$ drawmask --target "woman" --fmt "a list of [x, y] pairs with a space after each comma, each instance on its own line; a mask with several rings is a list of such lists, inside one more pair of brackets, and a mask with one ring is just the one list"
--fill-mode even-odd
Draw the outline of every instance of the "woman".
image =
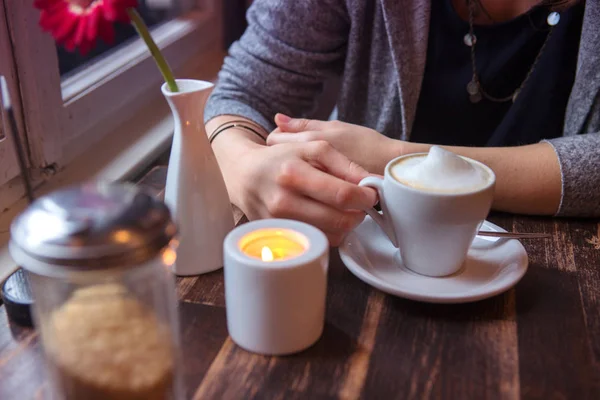
[[[364, 214], [358, 210], [371, 206], [376, 200], [372, 191], [354, 185], [369, 173], [381, 174], [388, 160], [404, 154], [426, 151], [432, 143], [444, 145], [450, 150], [488, 164], [498, 176], [494, 209], [510, 212], [543, 215], [600, 216], [600, 35], [596, 26], [600, 23], [600, 4], [596, 1], [556, 0], [256, 0], [248, 13], [249, 27], [241, 40], [232, 46], [206, 110], [207, 127], [231, 197], [250, 218], [281, 217], [303, 220], [324, 229], [334, 245], [361, 221]], [[304, 120], [313, 112], [325, 80], [338, 76], [342, 78], [337, 103], [338, 121]]]

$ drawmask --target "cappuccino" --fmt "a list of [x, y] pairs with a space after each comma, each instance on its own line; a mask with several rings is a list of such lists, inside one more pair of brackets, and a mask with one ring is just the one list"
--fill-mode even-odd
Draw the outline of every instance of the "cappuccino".
[[402, 158], [390, 167], [389, 171], [391, 176], [401, 184], [420, 190], [438, 193], [447, 193], [460, 194], [473, 192], [487, 187], [494, 179], [486, 167], [476, 162], [470, 161], [438, 146], [433, 146], [427, 155], [418, 155]]

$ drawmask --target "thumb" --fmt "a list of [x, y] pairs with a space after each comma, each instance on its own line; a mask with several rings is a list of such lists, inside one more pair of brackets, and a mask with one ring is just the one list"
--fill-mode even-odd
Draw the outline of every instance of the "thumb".
[[284, 114], [278, 113], [275, 117], [275, 122], [281, 132], [295, 133], [300, 132], [312, 130], [313, 131], [320, 130], [322, 123], [321, 121], [307, 119], [301, 118], [292, 118]]

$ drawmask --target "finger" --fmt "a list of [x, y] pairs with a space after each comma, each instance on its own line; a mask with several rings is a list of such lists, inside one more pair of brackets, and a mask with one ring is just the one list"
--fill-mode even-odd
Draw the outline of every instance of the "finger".
[[[331, 247], [335, 247], [339, 246], [346, 237], [349, 232], [335, 232], [328, 230], [330, 228], [326, 226], [319, 226], [320, 222], [316, 223], [311, 224], [320, 229], [326, 236]], [[247, 215], [250, 221], [269, 218], [274, 218], [273, 214], [272, 216], [265, 208], [265, 210], [252, 216]], [[358, 225], [364, 218], [366, 214], [363, 213], [362, 215], [356, 215], [357, 221], [353, 225], [359, 226]], [[295, 217], [294, 219], [306, 222], [306, 216]]]
[[[340, 245], [349, 232], [343, 232], [335, 231], [332, 227], [325, 224], [323, 220], [319, 220], [310, 224], [317, 227], [327, 236], [330, 246], [336, 247]], [[245, 213], [246, 217], [251, 221], [262, 219], [276, 217], [272, 214], [271, 214], [263, 204], [263, 205], [254, 209], [250, 212]], [[353, 229], [361, 223], [364, 219], [366, 214], [364, 212], [352, 211], [348, 211], [350, 218], [356, 218], [356, 220], [347, 224], [355, 227]], [[317, 218], [306, 218], [306, 215], [301, 215], [294, 217], [286, 217], [291, 218], [309, 223], [308, 220], [313, 220]], [[291, 215], [291, 213], [282, 213], [282, 215]], [[302, 207], [302, 203], [298, 206]]]
[[323, 231], [327, 237], [331, 247], [335, 247], [339, 246], [348, 235], [362, 223], [365, 218], [366, 214], [364, 212], [352, 211], [352, 212], [357, 214], [351, 216], [351, 222], [348, 223], [349, 229], [342, 231], [334, 231], [328, 230], [328, 226], [324, 226], [318, 229]]
[[269, 217], [290, 219], [302, 221], [317, 227], [327, 234], [332, 237], [339, 237], [343, 236], [351, 231], [362, 222], [365, 217], [365, 213], [357, 210], [343, 211], [337, 209], [309, 198], [301, 196], [290, 191], [281, 190], [271, 198], [266, 199], [266, 210]]
[[351, 230], [344, 232], [330, 232], [324, 229], [323, 231], [327, 236], [331, 246], [335, 247], [339, 246], [352, 231], [359, 225], [363, 222], [365, 217], [366, 217], [366, 213], [357, 211], [353, 211], [357, 213], [356, 218], [356, 222], [355, 220], [354, 226]]
[[[340, 245], [349, 232], [338, 232], [328, 231], [326, 226], [318, 227], [326, 236], [329, 242], [330, 246], [336, 247]], [[245, 213], [243, 214], [250, 220], [248, 221], [253, 221], [263, 219], [271, 218], [275, 217], [265, 208], [264, 203], [262, 206]], [[357, 215], [357, 226], [364, 219], [364, 215]], [[302, 217], [298, 217], [297, 220], [304, 220], [307, 218]], [[311, 225], [318, 226], [313, 224]]]
[[330, 234], [326, 233], [329, 243], [331, 247], [339, 247], [343, 242], [343, 241], [347, 235], [339, 234]]
[[314, 141], [307, 143], [303, 146], [302, 158], [321, 169], [323, 169], [335, 176], [346, 181], [356, 184], [369, 175], [367, 171], [359, 165], [353, 162], [337, 150], [326, 141]]
[[325, 204], [340, 210], [363, 210], [372, 207], [376, 201], [376, 192], [370, 188], [362, 187], [338, 178], [328, 173], [322, 171], [301, 160], [291, 160], [283, 164], [276, 179], [278, 184], [283, 187], [294, 191]]
[[283, 114], [276, 114], [275, 118], [275, 122], [280, 130], [283, 132], [299, 132], [311, 130], [321, 130], [326, 123], [325, 121], [313, 120], [311, 119], [293, 118]]
[[308, 132], [294, 133], [284, 133], [274, 132], [268, 137], [267, 141], [267, 145], [271, 146], [277, 144], [289, 143], [310, 142], [310, 141], [319, 140], [317, 135], [312, 131]]

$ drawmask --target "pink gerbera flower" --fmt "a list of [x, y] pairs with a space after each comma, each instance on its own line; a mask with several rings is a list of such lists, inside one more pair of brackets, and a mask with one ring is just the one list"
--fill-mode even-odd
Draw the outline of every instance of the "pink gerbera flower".
[[72, 51], [77, 47], [82, 55], [87, 54], [94, 46], [99, 36], [107, 44], [114, 44], [115, 34], [113, 26], [114, 22], [122, 22], [126, 23], [130, 21], [127, 10], [137, 6], [137, 0], [36, 0], [33, 5], [41, 11], [40, 26], [54, 37], [56, 41], [64, 46], [67, 50]]

